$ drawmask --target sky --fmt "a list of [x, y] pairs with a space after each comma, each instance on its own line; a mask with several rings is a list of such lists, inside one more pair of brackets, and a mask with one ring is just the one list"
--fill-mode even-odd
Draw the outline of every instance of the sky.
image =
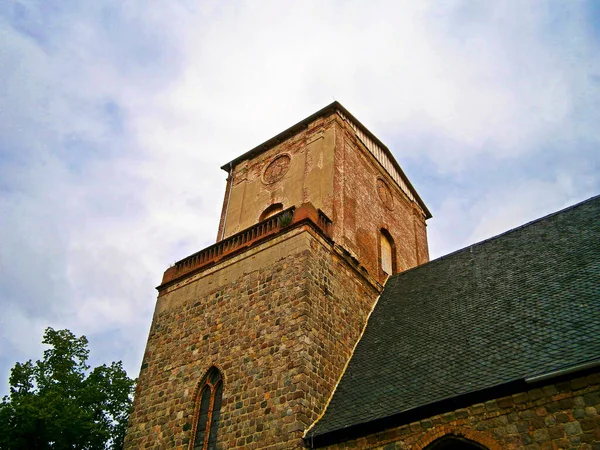
[[0, 395], [7, 392], [9, 371], [15, 362], [42, 358], [42, 332], [49, 326], [88, 336], [92, 365], [122, 360], [130, 376], [137, 377], [162, 273], [172, 263], [215, 242], [226, 177], [220, 166], [332, 102], [338, 100], [388, 146], [432, 213], [427, 226], [432, 259], [586, 199], [600, 192], [600, 1], [489, 0], [408, 1], [304, 0], [300, 2], [267, 1], [27, 0], [0, 1]]

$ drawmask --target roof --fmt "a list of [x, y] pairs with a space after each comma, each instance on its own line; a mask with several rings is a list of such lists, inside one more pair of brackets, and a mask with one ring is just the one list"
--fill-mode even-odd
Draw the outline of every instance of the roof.
[[323, 416], [307, 434], [316, 438], [357, 427], [472, 392], [480, 391], [600, 358], [600, 195], [581, 203], [390, 278], [371, 315], [364, 333]]
[[398, 173], [425, 214], [426, 218], [432, 218], [431, 213], [410, 182], [387, 146], [384, 144], [359, 121], [342, 105], [337, 101], [335, 101], [309, 116], [287, 129], [222, 166], [221, 169], [228, 172], [242, 161], [253, 158], [266, 151], [304, 129], [311, 123], [317, 119], [337, 112], [341, 112], [344, 118], [350, 119], [355, 126], [372, 140], [375, 144], [381, 148], [383, 152], [389, 159], [393, 167]]

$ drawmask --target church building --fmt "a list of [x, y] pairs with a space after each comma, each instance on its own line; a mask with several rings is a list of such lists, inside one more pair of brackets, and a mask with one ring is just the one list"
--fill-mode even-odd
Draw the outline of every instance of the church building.
[[426, 223], [431, 214], [386, 146], [336, 101], [222, 167], [228, 177], [216, 243], [181, 260], [165, 271], [160, 286], [125, 442], [125, 449], [294, 449], [301, 448], [410, 449], [539, 449], [576, 448], [600, 450], [600, 196], [429, 262]]

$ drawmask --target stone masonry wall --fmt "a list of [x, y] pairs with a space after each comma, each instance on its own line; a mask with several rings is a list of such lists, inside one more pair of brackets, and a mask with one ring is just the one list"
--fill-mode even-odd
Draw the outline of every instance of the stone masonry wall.
[[302, 434], [322, 410], [342, 370], [359, 335], [378, 292], [333, 250], [333, 246], [309, 226], [291, 230], [201, 273], [192, 275], [160, 291], [140, 375], [125, 445], [126, 449], [188, 449], [195, 416], [195, 395], [198, 383], [213, 364], [220, 369], [225, 379], [217, 446], [222, 449], [278, 449], [303, 447]]
[[352, 448], [385, 450], [402, 449], [421, 450], [440, 437], [450, 434], [464, 437], [480, 443], [491, 450], [524, 448], [530, 450], [572, 449], [593, 450], [600, 450], [600, 373], [583, 376], [508, 396], [473, 405], [467, 408], [459, 409], [358, 439], [326, 447], [331, 450]]

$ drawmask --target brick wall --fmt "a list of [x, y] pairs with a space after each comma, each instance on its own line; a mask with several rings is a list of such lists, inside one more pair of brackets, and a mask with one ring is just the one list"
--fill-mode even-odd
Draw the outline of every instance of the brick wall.
[[[232, 181], [228, 182], [228, 187], [222, 213], [220, 228], [226, 237], [255, 224], [264, 210], [273, 203], [281, 203], [284, 208], [309, 203], [322, 210], [333, 222], [333, 236], [335, 241], [342, 246], [366, 268], [372, 276], [382, 282], [386, 279], [380, 269], [379, 232], [381, 228], [387, 229], [393, 238], [396, 249], [395, 259], [397, 272], [419, 265], [429, 260], [425, 220], [425, 214], [418, 204], [411, 202], [408, 198], [356, 136], [354, 131], [336, 112], [327, 116], [316, 119], [305, 128], [281, 142], [266, 149], [249, 159], [239, 162], [233, 169]], [[284, 176], [275, 182], [265, 183], [265, 170], [279, 155], [289, 155], [290, 160]], [[384, 202], [381, 197], [381, 184], [385, 185], [389, 196], [389, 201]]]
[[211, 365], [216, 365], [224, 375], [224, 387], [218, 439], [222, 449], [297, 448], [302, 446], [302, 433], [320, 413], [350, 354], [378, 292], [370, 283], [333, 249], [333, 245], [306, 224], [301, 228], [289, 231], [203, 272], [188, 277], [162, 290], [158, 299], [140, 376], [125, 447], [129, 449], [152, 448], [186, 449], [189, 445], [194, 419], [197, 384]]
[[352, 448], [390, 450], [397, 449], [408, 449], [421, 450], [442, 436], [452, 434], [476, 441], [492, 450], [525, 448], [530, 450], [575, 449], [600, 450], [600, 374], [597, 373], [549, 385], [456, 410], [357, 439], [327, 447], [329, 449], [343, 449]]
[[[351, 252], [367, 270], [382, 281], [385, 279], [380, 270], [379, 231], [383, 228], [389, 232], [393, 239], [396, 249], [395, 259], [396, 273], [429, 261], [424, 212], [415, 203], [411, 202], [358, 139], [353, 130], [344, 122], [339, 119], [336, 123], [335, 169], [334, 184], [334, 239]], [[378, 189], [380, 183], [385, 183], [391, 195], [391, 201], [386, 203], [381, 199]]]

